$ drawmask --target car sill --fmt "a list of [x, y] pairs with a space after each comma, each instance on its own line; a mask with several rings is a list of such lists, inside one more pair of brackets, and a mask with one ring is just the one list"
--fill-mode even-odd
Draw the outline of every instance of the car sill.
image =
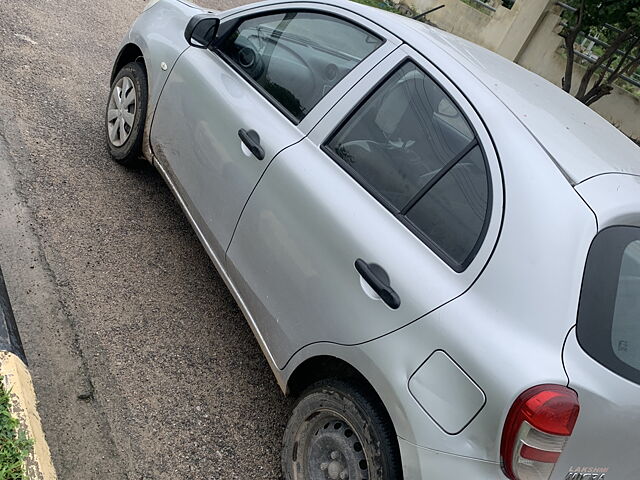
[[253, 318], [224, 267], [207, 241], [199, 228], [182, 197], [178, 191], [168, 173], [155, 156], [153, 156], [153, 164], [160, 173], [174, 195], [205, 250], [239, 306], [243, 314], [247, 320], [252, 331], [271, 368], [282, 391], [285, 392], [286, 386], [283, 381], [281, 372], [276, 365], [275, 361], [264, 340]]

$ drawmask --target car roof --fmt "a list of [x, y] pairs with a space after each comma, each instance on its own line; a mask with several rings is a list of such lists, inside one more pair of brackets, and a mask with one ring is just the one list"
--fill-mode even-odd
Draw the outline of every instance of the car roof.
[[347, 0], [327, 0], [322, 3], [336, 5], [362, 15], [389, 31], [418, 51], [427, 51], [435, 45], [468, 70], [498, 98], [525, 127], [545, 150], [570, 182], [576, 184], [599, 174], [615, 172], [640, 175], [640, 150], [637, 145], [601, 116], [552, 83], [495, 53], [473, 43], [419, 21]]

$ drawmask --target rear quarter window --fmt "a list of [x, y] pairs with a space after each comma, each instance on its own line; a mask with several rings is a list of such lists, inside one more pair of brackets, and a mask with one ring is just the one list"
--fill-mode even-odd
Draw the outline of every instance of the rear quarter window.
[[619, 375], [640, 384], [640, 227], [619, 226], [606, 229], [597, 235], [591, 246], [586, 265], [579, 308], [577, 329], [578, 339], [583, 349], [598, 362]]

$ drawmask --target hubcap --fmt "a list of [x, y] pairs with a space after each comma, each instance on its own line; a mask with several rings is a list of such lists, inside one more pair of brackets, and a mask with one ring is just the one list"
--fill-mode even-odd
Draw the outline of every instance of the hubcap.
[[107, 125], [109, 140], [116, 147], [122, 146], [127, 140], [131, 134], [133, 127], [137, 105], [137, 99], [135, 86], [130, 78], [125, 76], [120, 79], [115, 85], [111, 93], [107, 113]]
[[367, 460], [358, 437], [351, 427], [341, 418], [327, 412], [311, 420], [307, 431], [309, 436], [306, 440], [303, 455], [306, 459], [305, 463], [307, 474], [304, 478], [311, 480], [365, 480], [369, 478]]

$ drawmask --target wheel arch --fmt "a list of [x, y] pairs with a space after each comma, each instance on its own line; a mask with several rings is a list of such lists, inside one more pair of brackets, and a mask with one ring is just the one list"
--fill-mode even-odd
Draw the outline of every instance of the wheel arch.
[[[389, 337], [380, 340], [359, 345], [343, 345], [326, 342], [317, 342], [308, 345], [294, 354], [283, 367], [276, 372], [276, 378], [284, 393], [290, 395], [322, 374], [335, 374], [339, 377], [346, 375], [350, 378], [363, 381], [365, 386], [371, 390], [380, 401], [392, 422], [395, 433], [400, 437], [417, 444], [417, 433], [424, 430], [422, 423], [425, 416], [424, 411], [408, 392], [408, 380], [419, 364], [419, 361], [408, 364], [404, 356], [396, 354], [397, 343], [388, 341]], [[311, 377], [305, 381], [305, 376]], [[415, 422], [420, 418], [420, 423]]]
[[316, 382], [327, 379], [338, 379], [347, 382], [361, 390], [374, 404], [378, 406], [392, 434], [397, 454], [402, 466], [402, 453], [399, 447], [398, 436], [394, 421], [382, 398], [374, 386], [363, 373], [349, 362], [336, 356], [325, 354], [319, 354], [305, 359], [292, 370], [286, 381], [285, 391], [288, 396], [299, 396], [306, 389]]
[[371, 390], [375, 391], [372, 385], [361, 372], [346, 361], [340, 358], [330, 355], [318, 355], [306, 359], [298, 365], [294, 369], [289, 376], [286, 383], [286, 395], [297, 396], [309, 386], [317, 381], [329, 378], [339, 378], [345, 380], [352, 380], [367, 385]]
[[131, 62], [139, 62], [148, 74], [143, 53], [140, 47], [134, 43], [126, 43], [121, 49], [114, 64], [111, 74], [110, 81], [111, 84], [122, 67]]
[[381, 408], [384, 412], [387, 419], [395, 434], [395, 426], [390, 414], [382, 398], [374, 386], [367, 378], [367, 377], [349, 362], [336, 356], [323, 354], [310, 357], [303, 361], [293, 369], [286, 381], [285, 393], [290, 396], [297, 397], [307, 388], [318, 381], [331, 378], [335, 378], [352, 383], [366, 391]]

